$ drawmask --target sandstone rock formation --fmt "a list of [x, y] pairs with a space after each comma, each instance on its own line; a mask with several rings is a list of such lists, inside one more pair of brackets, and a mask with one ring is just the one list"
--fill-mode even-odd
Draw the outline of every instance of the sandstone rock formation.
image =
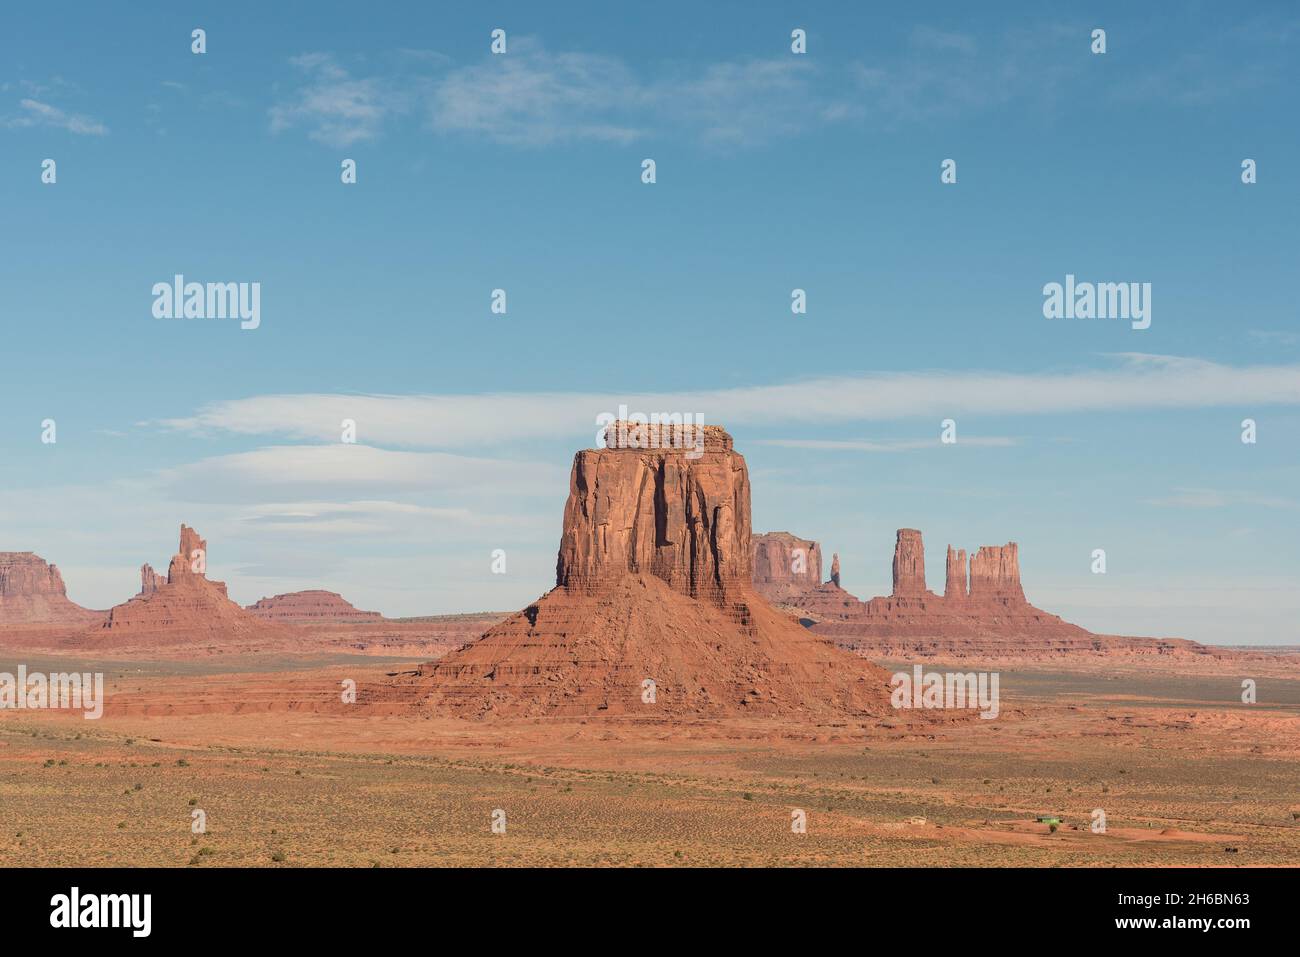
[[191, 527], [181, 525], [179, 551], [171, 558], [165, 583], [148, 564], [142, 567], [142, 588], [140, 594], [110, 610], [107, 619], [91, 633], [105, 639], [110, 633], [116, 639], [145, 639], [146, 643], [169, 644], [209, 644], [233, 641], [237, 642], [264, 641], [273, 643], [286, 635], [277, 626], [251, 615], [228, 597], [225, 583], [206, 578], [207, 544]]
[[969, 593], [972, 600], [999, 599], [1015, 602], [1024, 602], [1025, 598], [1021, 584], [1017, 544], [1013, 542], [1003, 546], [982, 546], [970, 561], [970, 586]]
[[1205, 653], [1205, 646], [1177, 639], [1149, 639], [1096, 635], [1028, 603], [1020, 581], [1018, 544], [981, 547], [968, 562], [965, 550], [947, 547], [945, 589], [942, 597], [925, 588], [924, 549], [920, 531], [902, 528], [896, 534], [892, 595], [862, 601], [839, 586], [837, 568], [833, 567], [832, 581], [799, 589], [787, 587], [775, 601], [816, 633], [828, 636], [843, 648], [879, 657], [928, 655], [993, 656], [1009, 654], [1034, 657], [1089, 651], [1121, 650], [1127, 654]]
[[947, 547], [945, 592], [942, 597], [924, 588], [924, 553], [921, 532], [905, 528], [897, 532], [894, 562], [894, 590], [890, 596], [866, 601], [827, 601], [824, 590], [805, 597], [804, 614], [813, 620], [812, 630], [834, 637], [840, 645], [881, 654], [914, 653], [921, 649], [960, 649], [984, 642], [1011, 639], [1033, 642], [1090, 644], [1095, 635], [1027, 603], [1021, 586], [1017, 544], [981, 547], [969, 563], [969, 588], [966, 552]]
[[323, 590], [307, 590], [277, 595], [262, 599], [245, 609], [252, 614], [266, 620], [303, 623], [328, 622], [358, 623], [363, 622], [381, 622], [384, 616], [377, 612], [359, 610], [337, 593]]
[[168, 583], [172, 584], [183, 578], [195, 575], [206, 577], [207, 542], [193, 529], [182, 523], [180, 533], [180, 542], [178, 553], [171, 558], [168, 573]]
[[141, 589], [139, 593], [140, 596], [147, 596], [157, 591], [160, 586], [166, 583], [166, 579], [158, 575], [152, 567], [147, 563], [141, 566]]
[[103, 616], [103, 612], [86, 609], [67, 599], [65, 585], [57, 566], [49, 564], [32, 552], [0, 552], [0, 625], [51, 624], [85, 624]]
[[725, 714], [790, 715], [829, 719], [890, 713], [887, 673], [797, 625], [757, 595], [750, 581], [753, 573], [749, 480], [745, 462], [724, 430], [705, 426], [703, 450], [693, 454], [669, 441], [650, 445], [623, 439], [624, 422], [608, 428], [605, 449], [579, 451], [574, 459], [558, 558], [556, 587], [533, 604], [459, 650], [423, 667], [392, 690], [413, 692], [441, 712], [474, 717], [494, 715], [558, 716], [631, 715], [653, 719]]
[[895, 552], [893, 562], [893, 588], [892, 595], [896, 597], [918, 597], [927, 594], [925, 574], [924, 551], [921, 532], [915, 529], [898, 529], [896, 537]]
[[633, 571], [655, 575], [676, 591], [693, 598], [720, 597], [728, 586], [748, 586], [751, 575], [748, 481], [743, 459], [731, 450], [732, 438], [720, 428], [705, 426], [704, 452], [694, 459], [675, 449], [651, 449], [640, 443], [619, 450], [610, 444], [617, 436], [607, 430], [607, 449], [580, 451], [575, 457], [557, 564], [557, 584], [569, 590], [591, 593]]
[[944, 598], [950, 601], [964, 601], [968, 596], [967, 571], [967, 557], [964, 549], [956, 550], [949, 544], [947, 551], [947, 565]]
[[838, 553], [834, 553], [832, 563], [830, 577], [830, 583], [837, 587], [840, 587], [840, 578], [841, 574], [840, 567], [840, 563]]
[[821, 584], [822, 554], [818, 542], [797, 538], [786, 531], [753, 535], [753, 583], [759, 594], [770, 601], [779, 602]]

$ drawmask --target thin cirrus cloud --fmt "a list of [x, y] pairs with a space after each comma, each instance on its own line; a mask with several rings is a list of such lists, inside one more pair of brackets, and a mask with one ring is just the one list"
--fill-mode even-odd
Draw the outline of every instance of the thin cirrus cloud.
[[1171, 494], [1163, 497], [1144, 500], [1146, 504], [1159, 507], [1206, 509], [1225, 508], [1244, 505], [1264, 508], [1287, 509], [1300, 509], [1300, 502], [1282, 497], [1256, 494], [1252, 492], [1231, 491], [1203, 488], [1180, 487], [1172, 490]]
[[[749, 444], [817, 451], [853, 451], [885, 453], [940, 448], [941, 441], [937, 438], [926, 440], [901, 440], [879, 441], [872, 440], [790, 439], [753, 439]], [[1002, 436], [963, 436], [960, 443], [961, 447], [1008, 447], [1018, 444], [1017, 438]]]
[[358, 493], [422, 492], [428, 494], [524, 497], [557, 481], [555, 466], [513, 460], [491, 459], [445, 453], [398, 451], [337, 442], [326, 445], [284, 445], [216, 456], [161, 471], [157, 477], [163, 491], [176, 499], [213, 502], [262, 501], [268, 495], [310, 496], [325, 493], [334, 497]]
[[405, 99], [396, 88], [380, 77], [355, 78], [328, 54], [310, 53], [292, 58], [290, 62], [302, 79], [301, 85], [288, 98], [272, 107], [270, 113], [272, 133], [277, 133], [299, 125], [307, 127], [310, 138], [331, 146], [345, 146], [377, 137], [386, 118], [405, 110]]
[[[291, 59], [297, 81], [270, 110], [272, 131], [304, 126], [311, 138], [337, 147], [377, 137], [390, 119], [410, 112], [437, 134], [478, 137], [509, 146], [540, 147], [567, 142], [630, 143], [653, 135], [684, 134], [717, 146], [751, 145], [817, 126], [859, 121], [888, 126], [998, 109], [1013, 103], [1053, 110], [1078, 84], [1114, 82], [1098, 76], [1087, 52], [1088, 24], [1043, 22], [1018, 26], [983, 41], [964, 33], [918, 25], [906, 39], [904, 51], [872, 50], [866, 59], [844, 60], [787, 54], [693, 64], [665, 61], [634, 66], [620, 57], [599, 52], [551, 51], [536, 37], [510, 37], [508, 52], [459, 65], [432, 51], [400, 51], [368, 66], [369, 76], [355, 76], [328, 53], [309, 53]], [[1198, 102], [1207, 90], [1247, 91], [1285, 80], [1285, 59], [1263, 33], [1236, 38], [1230, 55], [1216, 48], [1217, 34], [1202, 47], [1144, 65], [1139, 75], [1104, 89], [1118, 102], [1140, 102], [1182, 91], [1182, 100]]]
[[1070, 414], [1300, 404], [1300, 364], [1232, 366], [1201, 359], [1139, 354], [1110, 356], [1111, 368], [1048, 373], [962, 371], [882, 372], [698, 392], [621, 394], [558, 392], [457, 395], [356, 395], [322, 394], [265, 395], [213, 402], [189, 416], [152, 423], [167, 429], [204, 434], [275, 435], [300, 440], [337, 441], [339, 421], [354, 418], [364, 442], [410, 448], [450, 448], [482, 446], [533, 438], [596, 437], [598, 415], [613, 416], [623, 406], [633, 413], [700, 413], [705, 420], [733, 427], [771, 427], [899, 420], [926, 416]]
[[536, 42], [519, 38], [507, 56], [490, 56], [486, 61], [451, 71], [435, 83], [428, 105], [429, 121], [434, 130], [445, 133], [476, 134], [505, 144], [539, 146], [562, 140], [592, 140], [627, 143], [641, 136], [645, 130], [633, 119], [647, 102], [648, 91], [640, 85], [627, 66], [616, 57], [582, 53], [549, 54]]
[[399, 57], [396, 69], [359, 78], [326, 53], [305, 54], [291, 59], [298, 82], [270, 110], [272, 133], [302, 127], [312, 139], [337, 147], [376, 138], [390, 119], [415, 111], [434, 133], [482, 138], [505, 145], [536, 148], [566, 142], [630, 143], [658, 131], [686, 132], [708, 143], [734, 145], [760, 141], [817, 123], [832, 122], [854, 115], [851, 101], [822, 95], [815, 85], [819, 67], [803, 58], [788, 57], [715, 62], [702, 68], [667, 65], [656, 76], [642, 77], [618, 56], [581, 52], [551, 52], [533, 37], [511, 38], [509, 53], [454, 67], [439, 56]]
[[517, 529], [522, 521], [519, 516], [476, 512], [466, 507], [445, 507], [385, 500], [355, 500], [341, 502], [327, 501], [257, 504], [247, 507], [237, 520], [245, 526], [272, 533], [335, 535], [363, 535], [403, 533], [426, 536], [430, 528], [467, 530], [486, 527]]
[[40, 126], [56, 128], [80, 135], [104, 136], [110, 131], [102, 122], [82, 114], [69, 113], [48, 103], [25, 97], [19, 103], [22, 113], [8, 120], [9, 127], [35, 127]]

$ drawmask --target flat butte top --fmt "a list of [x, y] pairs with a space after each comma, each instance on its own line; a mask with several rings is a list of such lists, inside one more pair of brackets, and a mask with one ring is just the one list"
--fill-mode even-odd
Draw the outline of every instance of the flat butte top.
[[613, 450], [649, 450], [725, 452], [733, 451], [734, 443], [730, 434], [722, 426], [687, 424], [669, 421], [659, 422], [647, 422], [624, 420], [617, 420], [606, 427], [604, 435], [606, 448]]

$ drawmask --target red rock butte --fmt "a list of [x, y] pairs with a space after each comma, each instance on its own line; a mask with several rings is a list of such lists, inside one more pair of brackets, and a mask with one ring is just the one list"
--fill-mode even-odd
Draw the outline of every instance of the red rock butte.
[[606, 448], [575, 453], [558, 555], [555, 589], [471, 643], [403, 679], [436, 710], [468, 717], [630, 715], [660, 718], [746, 714], [836, 718], [889, 714], [888, 673], [799, 626], [754, 592], [749, 479], [746, 464], [723, 428], [698, 427], [688, 442], [648, 444], [644, 427], [617, 421], [605, 431]]
[[104, 612], [84, 608], [67, 599], [65, 583], [57, 566], [47, 563], [33, 552], [0, 552], [0, 625], [83, 625], [104, 617]]
[[787, 532], [773, 532], [752, 535], [754, 571], [753, 582], [763, 584], [762, 596], [771, 601], [780, 601], [803, 594], [821, 583], [822, 567], [822, 553], [818, 542], [801, 539]]
[[206, 578], [208, 546], [195, 530], [182, 524], [178, 551], [170, 560], [166, 579], [158, 575], [148, 563], [141, 568], [141, 590], [135, 597], [110, 609], [106, 621], [92, 632], [107, 638], [110, 634], [128, 636], [146, 635], [162, 644], [187, 643], [208, 643], [229, 639], [274, 639], [284, 637], [275, 625], [250, 614], [229, 598], [225, 583]]
[[[813, 632], [832, 638], [842, 648], [879, 656], [929, 654], [1054, 654], [1082, 651], [1122, 650], [1134, 654], [1163, 654], [1177, 651], [1207, 653], [1205, 646], [1179, 639], [1147, 639], [1098, 635], [1028, 603], [1020, 579], [1019, 545], [981, 546], [968, 560], [966, 550], [947, 547], [944, 595], [937, 595], [926, 586], [924, 545], [920, 530], [899, 528], [895, 539], [892, 594], [864, 602], [840, 587], [837, 561], [830, 582], [794, 587], [788, 577], [765, 573], [755, 565], [755, 589], [803, 621]], [[809, 548], [817, 543], [795, 538]]]

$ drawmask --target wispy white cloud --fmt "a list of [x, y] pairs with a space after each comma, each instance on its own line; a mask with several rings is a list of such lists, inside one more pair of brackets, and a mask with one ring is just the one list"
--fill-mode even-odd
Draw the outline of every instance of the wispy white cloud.
[[1145, 500], [1145, 504], [1161, 507], [1204, 509], [1214, 509], [1241, 506], [1286, 509], [1300, 509], [1300, 501], [1277, 496], [1261, 495], [1246, 491], [1181, 487], [1173, 489], [1170, 495]]
[[659, 126], [676, 126], [696, 131], [705, 143], [730, 146], [747, 145], [850, 119], [860, 113], [860, 106], [850, 98], [825, 92], [816, 83], [822, 72], [817, 64], [803, 57], [785, 56], [762, 59], [756, 58], [711, 64], [698, 76], [671, 75], [649, 86], [646, 97], [658, 113]]
[[1247, 334], [1251, 340], [1257, 344], [1265, 346], [1293, 346], [1300, 345], [1300, 332], [1281, 330], [1250, 330]]
[[391, 118], [417, 110], [435, 133], [478, 137], [512, 146], [539, 147], [568, 142], [630, 143], [658, 133], [685, 134], [716, 146], [748, 144], [817, 125], [842, 121], [859, 112], [851, 98], [824, 93], [815, 81], [822, 69], [809, 59], [791, 56], [711, 62], [702, 67], [667, 64], [637, 72], [618, 56], [576, 51], [551, 51], [534, 37], [511, 37], [509, 52], [458, 66], [430, 51], [401, 51], [370, 76], [356, 77], [327, 53], [304, 54], [291, 61], [301, 80], [269, 110], [274, 133], [301, 126], [316, 140], [335, 146], [375, 138]]
[[303, 77], [303, 84], [286, 99], [270, 108], [271, 132], [280, 132], [299, 125], [305, 126], [311, 138], [327, 145], [340, 147], [375, 138], [387, 117], [404, 109], [406, 99], [385, 81], [377, 77], [355, 79], [327, 53], [308, 53], [293, 58], [290, 62]]
[[[896, 452], [944, 448], [937, 433], [932, 439], [897, 440], [885, 441], [859, 440], [785, 439], [752, 439], [749, 444], [822, 451]], [[962, 436], [957, 445], [961, 447], [1009, 447], [1019, 444], [1015, 438], [996, 436]]]
[[679, 393], [494, 393], [474, 395], [360, 395], [314, 394], [265, 395], [210, 403], [190, 416], [163, 420], [158, 425], [187, 432], [278, 435], [300, 440], [337, 441], [340, 420], [354, 418], [365, 441], [379, 445], [414, 448], [473, 447], [533, 438], [596, 437], [596, 415], [618, 412], [620, 404], [639, 412], [699, 412], [709, 421], [737, 427], [882, 421], [969, 415], [1026, 415], [1300, 404], [1300, 364], [1231, 366], [1200, 359], [1129, 354], [1113, 357], [1113, 368], [1051, 373], [971, 372], [878, 372], [769, 385]]
[[1265, 27], [1231, 37], [1232, 50], [1224, 52], [1218, 34], [1199, 47], [1141, 65], [1118, 80], [1102, 71], [1088, 51], [1089, 22], [1037, 21], [981, 36], [923, 25], [856, 61], [781, 54], [690, 63], [667, 61], [634, 65], [609, 53], [549, 49], [535, 36], [510, 36], [508, 52], [458, 64], [434, 51], [401, 50], [387, 56], [369, 77], [354, 77], [326, 53], [307, 54], [293, 60], [303, 82], [271, 109], [273, 130], [305, 125], [315, 139], [337, 146], [375, 137], [390, 117], [413, 111], [436, 133], [479, 137], [510, 146], [540, 147], [569, 142], [628, 143], [671, 134], [723, 146], [750, 145], [827, 125], [849, 122], [888, 128], [902, 123], [940, 121], [1011, 106], [1052, 111], [1078, 88], [1087, 87], [1119, 104], [1156, 100], [1194, 105], [1285, 81], [1286, 50]]
[[109, 132], [107, 126], [91, 117], [81, 114], [69, 113], [48, 103], [28, 98], [21, 99], [19, 105], [23, 112], [7, 120], [7, 125], [17, 128], [43, 126], [62, 129], [75, 134], [102, 136]]
[[557, 466], [515, 460], [482, 458], [438, 452], [399, 451], [338, 442], [326, 445], [283, 445], [212, 457], [159, 472], [163, 490], [176, 497], [200, 501], [262, 501], [269, 495], [308, 495], [325, 491], [335, 498], [368, 492], [420, 491], [426, 493], [524, 496], [557, 481]]
[[973, 36], [954, 31], [946, 31], [926, 25], [920, 25], [914, 29], [911, 39], [912, 45], [916, 48], [947, 52], [955, 52], [968, 55], [975, 55], [978, 47], [977, 41]]
[[259, 504], [248, 507], [235, 519], [259, 530], [289, 534], [342, 535], [391, 535], [398, 526], [409, 531], [418, 528], [423, 535], [431, 527], [455, 527], [461, 530], [490, 527], [515, 529], [520, 525], [520, 516], [479, 513], [466, 507], [438, 507], [409, 502], [378, 500], [355, 500], [351, 501], [313, 501]]
[[429, 104], [432, 126], [440, 132], [471, 133], [512, 145], [540, 146], [567, 140], [593, 140], [626, 143], [663, 130], [686, 134], [714, 144], [741, 146], [819, 124], [844, 119], [853, 112], [850, 100], [823, 95], [813, 82], [820, 69], [811, 61], [793, 56], [714, 62], [701, 69], [669, 66], [656, 76], [642, 79], [617, 57], [580, 53], [552, 53], [531, 37], [512, 41], [509, 55], [488, 57], [484, 62], [453, 71], [437, 82]]
[[436, 82], [428, 105], [430, 121], [435, 130], [446, 133], [478, 134], [505, 144], [536, 146], [567, 140], [593, 140], [626, 143], [643, 134], [644, 128], [632, 119], [649, 95], [619, 58], [585, 53], [548, 53], [540, 44], [525, 37], [513, 40], [510, 53], [451, 71]]

